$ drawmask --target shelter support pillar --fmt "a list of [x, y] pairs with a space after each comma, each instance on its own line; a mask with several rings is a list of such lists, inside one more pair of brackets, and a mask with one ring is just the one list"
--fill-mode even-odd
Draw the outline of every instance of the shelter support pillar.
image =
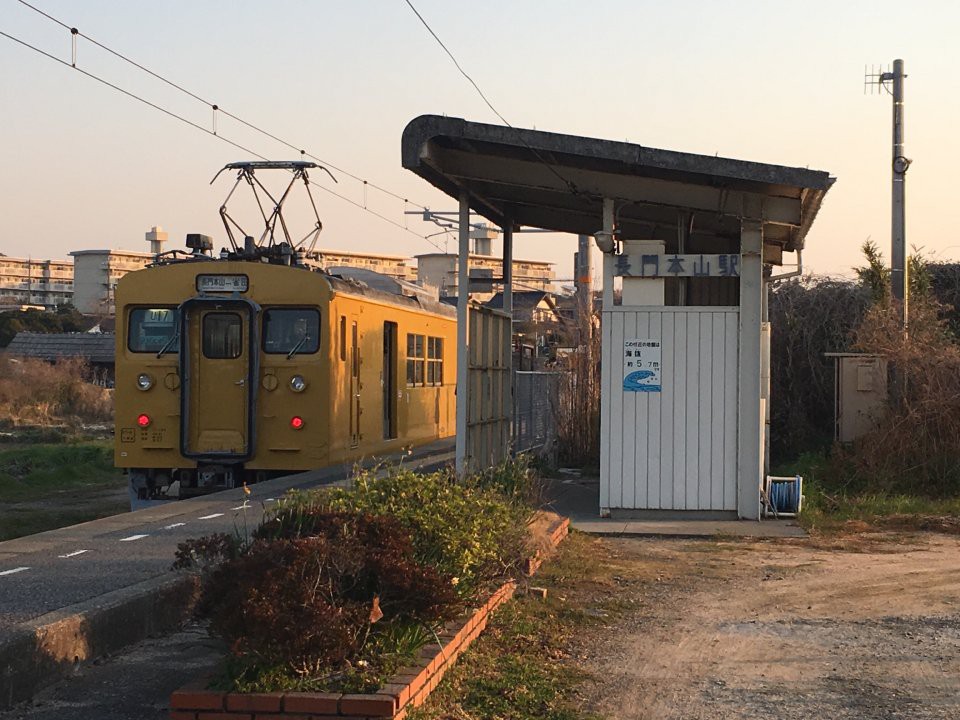
[[[612, 253], [604, 252], [603, 257], [603, 278], [602, 301], [602, 310], [610, 310], [614, 304], [614, 291], [613, 280], [615, 265], [615, 257]], [[602, 230], [606, 233], [610, 233], [611, 238], [614, 231], [614, 201], [608, 198], [603, 200], [602, 221]]]
[[457, 317], [456, 435], [455, 460], [457, 474], [461, 477], [467, 472], [467, 449], [468, 415], [470, 399], [469, 384], [469, 358], [470, 354], [468, 325], [469, 319], [469, 255], [470, 233], [470, 205], [467, 193], [461, 192], [459, 198], [459, 239]]
[[[613, 253], [604, 252], [603, 256], [601, 345], [602, 349], [601, 376], [601, 388], [608, 388], [612, 371], [610, 360], [611, 354], [610, 343], [609, 312], [614, 307], [614, 281], [615, 259]], [[611, 497], [610, 466], [610, 445], [613, 431], [610, 414], [602, 404], [609, 400], [601, 400], [601, 415], [600, 448], [601, 472], [599, 502], [599, 513], [601, 517], [610, 517]], [[603, 200], [602, 221], [602, 230], [611, 237], [614, 231], [614, 201], [608, 198]]]
[[760, 519], [759, 490], [762, 482], [764, 418], [762, 410], [761, 350], [763, 293], [764, 289], [762, 254], [763, 240], [762, 222], [758, 220], [743, 220], [741, 226], [741, 246], [739, 340], [740, 355], [739, 378], [738, 478], [737, 497], [738, 516], [743, 519]]
[[502, 277], [503, 275], [503, 310], [512, 316], [513, 302], [513, 274], [512, 270], [513, 254], [513, 227], [512, 222], [508, 222], [501, 229], [503, 244]]

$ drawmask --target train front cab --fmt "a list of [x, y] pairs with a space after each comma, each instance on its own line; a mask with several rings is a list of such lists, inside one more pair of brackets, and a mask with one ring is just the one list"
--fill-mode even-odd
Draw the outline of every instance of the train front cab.
[[326, 383], [321, 381], [327, 361], [321, 343], [322, 295], [318, 305], [283, 304], [283, 293], [266, 297], [263, 306], [237, 293], [227, 296], [200, 293], [175, 307], [161, 304], [139, 305], [136, 294], [123, 307], [117, 346], [117, 466], [129, 469], [132, 506], [143, 506], [144, 501], [187, 497], [266, 478], [275, 474], [318, 467], [326, 462]]

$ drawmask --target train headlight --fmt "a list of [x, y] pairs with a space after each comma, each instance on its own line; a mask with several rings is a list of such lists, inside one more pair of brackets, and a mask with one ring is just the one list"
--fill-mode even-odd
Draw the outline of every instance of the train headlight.
[[136, 382], [138, 388], [142, 391], [149, 390], [153, 386], [154, 382], [153, 378], [149, 374], [145, 373], [142, 373], [138, 375]]
[[291, 418], [290, 424], [291, 428], [295, 430], [299, 430], [303, 428], [304, 424], [304, 420], [299, 416], [295, 416]]
[[146, 414], [140, 414], [137, 418], [137, 423], [139, 427], [143, 428], [147, 428], [151, 423], [151, 418]]
[[294, 375], [290, 381], [290, 388], [295, 392], [302, 392], [306, 388], [306, 384], [305, 380], [302, 376], [298, 375]]

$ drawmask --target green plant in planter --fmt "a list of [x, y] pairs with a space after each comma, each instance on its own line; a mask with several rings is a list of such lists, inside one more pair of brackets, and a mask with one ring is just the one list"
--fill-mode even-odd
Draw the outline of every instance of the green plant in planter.
[[314, 508], [333, 511], [367, 513], [392, 517], [410, 532], [416, 559], [434, 568], [441, 574], [453, 578], [460, 598], [472, 598], [489, 582], [514, 570], [526, 555], [527, 534], [526, 525], [531, 509], [506, 496], [494, 487], [485, 487], [475, 481], [459, 482], [448, 472], [422, 475], [400, 468], [378, 478], [374, 471], [358, 473], [353, 488], [317, 491], [287, 498], [270, 523], [265, 524], [264, 531], [271, 532], [270, 527], [303, 527]]
[[409, 645], [410, 627], [424, 627], [424, 632], [457, 615], [462, 609], [451, 578], [416, 560], [408, 531], [392, 518], [361, 513], [314, 511], [299, 529], [272, 521], [260, 528], [246, 548], [222, 535], [183, 544], [178, 552], [179, 567], [195, 565], [213, 557], [222, 561], [205, 575], [197, 613], [210, 619], [210, 632], [228, 642], [232, 659], [228, 669], [232, 676], [231, 689], [325, 688], [331, 682], [350, 688], [367, 686], [365, 676], [380, 677], [391, 658], [390, 645]]

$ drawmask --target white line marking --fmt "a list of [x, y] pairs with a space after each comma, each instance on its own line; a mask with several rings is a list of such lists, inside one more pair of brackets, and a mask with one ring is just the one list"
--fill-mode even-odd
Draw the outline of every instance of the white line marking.
[[266, 499], [265, 502], [274, 502], [275, 500], [276, 499], [271, 497]]
[[234, 511], [245, 509], [251, 507], [245, 502], [243, 505], [232, 508], [230, 509]]
[[29, 567], [23, 566], [24, 567], [19, 567], [12, 569], [4, 571], [0, 571], [0, 576], [10, 575], [24, 571], [29, 570]]
[[119, 539], [119, 542], [124, 542], [135, 541], [143, 538], [148, 537], [148, 534], [136, 534], [123, 538]]
[[212, 519], [218, 517], [223, 516], [223, 513], [215, 513], [204, 516], [201, 516], [197, 519], [203, 520]]
[[85, 549], [79, 550], [62, 555], [57, 556], [62, 559], [65, 559], [77, 556], [89, 552]]
[[183, 526], [187, 523], [181, 522], [177, 522], [179, 523], [174, 523], [163, 527], [164, 530], [170, 530], [179, 527]]

